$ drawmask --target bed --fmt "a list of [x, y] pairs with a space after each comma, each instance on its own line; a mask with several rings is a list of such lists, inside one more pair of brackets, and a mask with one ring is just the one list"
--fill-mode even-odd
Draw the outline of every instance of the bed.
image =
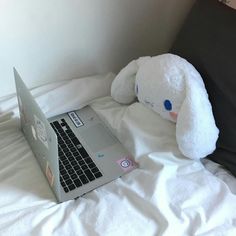
[[[110, 96], [110, 87], [115, 75], [107, 74], [98, 76], [76, 79], [52, 83], [32, 89], [32, 93], [42, 109], [48, 117], [64, 112], [90, 105], [97, 113], [109, 128], [132, 154], [139, 165], [138, 169], [77, 199], [58, 204], [27, 143], [19, 127], [18, 109], [15, 95], [0, 98], [0, 235], [107, 235], [111, 236], [134, 235], [236, 235], [236, 178], [224, 167], [209, 159], [205, 159], [201, 162], [188, 159], [183, 156], [178, 149], [175, 137], [175, 126], [171, 123], [137, 102], [127, 106], [115, 102]], [[192, 12], [200, 5], [204, 5], [203, 1], [198, 1]], [[172, 50], [178, 51], [180, 47], [174, 46]]]

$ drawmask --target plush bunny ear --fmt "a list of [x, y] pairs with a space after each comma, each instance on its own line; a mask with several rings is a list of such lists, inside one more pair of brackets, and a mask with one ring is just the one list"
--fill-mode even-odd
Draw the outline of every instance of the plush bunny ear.
[[211, 105], [208, 99], [208, 95], [205, 88], [204, 84], [200, 75], [195, 69], [196, 68], [191, 68], [191, 74], [190, 72], [185, 75], [186, 85], [186, 96], [182, 105], [179, 112], [176, 125], [176, 136], [178, 145], [181, 152], [186, 156], [192, 159], [199, 159], [205, 157], [214, 151], [216, 147], [216, 142], [218, 138], [219, 131], [215, 124]]
[[125, 67], [120, 71], [114, 80], [111, 87], [111, 95], [113, 99], [120, 103], [126, 104], [130, 104], [131, 103], [135, 100], [136, 96], [135, 91], [135, 82], [136, 74], [140, 66], [146, 62], [151, 57], [142, 57], [137, 60], [132, 61]]

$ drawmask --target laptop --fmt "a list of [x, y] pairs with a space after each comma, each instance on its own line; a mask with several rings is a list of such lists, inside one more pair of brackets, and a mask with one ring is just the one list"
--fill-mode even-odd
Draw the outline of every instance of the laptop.
[[48, 182], [58, 201], [61, 202], [76, 198], [96, 188], [120, 177], [138, 167], [130, 154], [118, 140], [110, 131], [92, 108], [87, 106], [79, 110], [69, 112], [47, 119], [14, 67], [14, 73], [19, 109], [22, 130]]

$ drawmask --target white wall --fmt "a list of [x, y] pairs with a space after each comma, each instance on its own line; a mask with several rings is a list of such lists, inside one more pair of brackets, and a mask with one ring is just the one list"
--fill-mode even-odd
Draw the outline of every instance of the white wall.
[[167, 51], [194, 0], [89, 0], [0, 0], [0, 97], [14, 92], [14, 84], [12, 68], [14, 65], [30, 88], [50, 81], [74, 78], [81, 76], [111, 71], [116, 72], [132, 59], [144, 55], [154, 55]]

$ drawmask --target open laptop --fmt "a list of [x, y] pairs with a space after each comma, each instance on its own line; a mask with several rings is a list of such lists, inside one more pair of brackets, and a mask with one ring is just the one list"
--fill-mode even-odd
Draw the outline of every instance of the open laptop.
[[118, 140], [109, 130], [91, 107], [87, 106], [79, 110], [66, 113], [47, 119], [22, 80], [14, 67], [14, 74], [18, 101], [20, 113], [21, 125], [23, 132], [39, 164], [59, 202], [61, 202], [78, 197], [129, 172], [137, 167], [131, 156]]

